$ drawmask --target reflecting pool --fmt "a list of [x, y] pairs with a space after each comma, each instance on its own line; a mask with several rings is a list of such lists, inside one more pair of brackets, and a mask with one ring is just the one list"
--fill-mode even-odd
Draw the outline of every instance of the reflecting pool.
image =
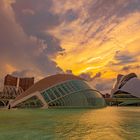
[[99, 109], [55, 109], [44, 110], [42, 109], [35, 109], [29, 110], [31, 109], [6, 110], [0, 109], [0, 140], [38, 140], [140, 140], [140, 107], [105, 107], [107, 108]]

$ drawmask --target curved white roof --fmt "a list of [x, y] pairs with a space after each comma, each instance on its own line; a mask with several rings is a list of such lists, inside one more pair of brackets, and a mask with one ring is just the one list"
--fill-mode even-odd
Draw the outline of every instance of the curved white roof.
[[21, 95], [17, 96], [15, 100], [13, 101], [16, 101], [28, 95], [37, 91], [41, 91], [50, 87], [56, 84], [58, 84], [65, 81], [70, 80], [85, 80], [81, 78], [74, 75], [68, 74], [55, 74], [57, 75], [52, 75], [45, 78], [44, 78], [36, 83], [31, 87], [23, 93]]
[[140, 79], [136, 78], [133, 78], [128, 81], [126, 83], [120, 90], [130, 93], [132, 95], [140, 98]]

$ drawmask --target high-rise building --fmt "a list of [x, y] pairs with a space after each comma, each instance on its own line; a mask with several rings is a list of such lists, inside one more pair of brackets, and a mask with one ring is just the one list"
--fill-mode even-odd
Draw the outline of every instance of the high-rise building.
[[13, 99], [17, 97], [17, 96], [21, 94], [25, 91], [31, 86], [34, 84], [34, 78], [21, 78], [15, 77], [11, 75], [7, 74], [9, 75], [6, 75], [4, 81], [4, 85], [2, 93], [1, 92], [0, 97], [4, 98]]
[[25, 91], [29, 88], [34, 84], [34, 78], [33, 77], [31, 78], [19, 78], [19, 87], [20, 87]]
[[17, 84], [18, 78], [10, 75], [9, 74], [5, 76], [4, 82], [4, 86], [15, 86], [16, 88]]

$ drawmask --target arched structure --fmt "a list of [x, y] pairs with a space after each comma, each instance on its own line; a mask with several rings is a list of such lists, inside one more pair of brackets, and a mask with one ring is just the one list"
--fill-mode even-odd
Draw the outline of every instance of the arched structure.
[[124, 75], [119, 75], [117, 78], [117, 80], [111, 93], [113, 98], [124, 98], [124, 100], [122, 103], [121, 101], [119, 105], [140, 105], [140, 79], [136, 77], [138, 76], [137, 75], [133, 73], [130, 73], [130, 74], [123, 76]]
[[45, 108], [64, 107], [103, 107], [105, 106], [105, 102], [100, 93], [97, 91], [91, 88], [86, 81], [76, 76], [67, 74], [58, 74], [56, 75], [50, 76], [45, 78], [41, 80], [35, 84], [25, 92], [17, 97], [13, 102], [10, 103], [11, 107], [19, 107], [23, 108], [30, 107], [41, 107]]
[[21, 87], [11, 86], [4, 86], [3, 92], [2, 92], [0, 96], [2, 97], [0, 98], [9, 99], [14, 99], [19, 95], [22, 93], [23, 93], [23, 89]]

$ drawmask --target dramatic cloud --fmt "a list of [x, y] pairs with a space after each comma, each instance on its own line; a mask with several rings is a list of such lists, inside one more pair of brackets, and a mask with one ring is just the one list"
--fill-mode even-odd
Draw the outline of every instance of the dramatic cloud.
[[122, 71], [127, 71], [128, 72], [132, 70], [138, 70], [139, 72], [140, 68], [140, 65], [127, 65], [129, 66], [124, 66], [122, 69]]
[[110, 93], [110, 89], [112, 89], [113, 85], [112, 83], [116, 82], [115, 81], [115, 79], [110, 80], [106, 80], [100, 79], [100, 83], [98, 80], [98, 82], [95, 86], [96, 89], [104, 93], [107, 92], [105, 93]]
[[89, 73], [83, 73], [78, 76], [88, 81], [91, 81], [92, 79], [91, 74]]
[[[74, 74], [87, 73], [91, 72], [94, 73], [108, 69], [107, 65], [110, 61], [114, 59], [117, 51], [129, 51], [131, 59], [125, 56], [124, 55], [124, 59], [127, 59], [124, 63], [135, 61], [138, 55], [131, 54], [132, 49], [129, 50], [133, 43], [133, 47], [138, 49], [138, 42], [136, 45], [136, 41], [140, 40], [139, 37], [139, 32], [140, 22], [139, 24], [140, 16], [140, 10], [139, 1], [135, 0], [116, 0], [118, 1], [110, 0], [107, 1], [103, 0], [98, 1], [98, 0], [92, 1], [94, 0], [90, 0], [87, 2], [83, 1], [77, 2], [73, 4], [73, 3], [69, 1], [69, 5], [66, 1], [64, 1], [63, 9], [61, 4], [57, 4], [60, 2], [55, 1], [57, 6], [57, 10], [52, 9], [61, 15], [61, 11], [66, 11], [70, 9], [76, 10], [78, 12], [76, 19], [71, 23], [67, 23], [63, 22], [63, 23], [59, 25], [59, 28], [55, 28], [50, 32], [61, 40], [62, 46], [65, 50], [65, 54], [57, 56], [56, 61], [60, 67], [64, 69], [64, 70], [68, 69], [72, 69]], [[120, 66], [122, 62], [123, 64], [123, 59], [120, 63]]]
[[123, 52], [118, 51], [118, 53], [117, 51], [114, 57], [114, 61], [115, 60], [117, 61], [111, 64], [113, 65], [123, 65], [135, 62], [137, 61], [136, 57], [134, 56], [130, 53], [125, 51]]
[[[41, 28], [40, 30], [36, 27], [40, 27], [39, 23], [34, 24], [35, 21], [30, 21], [30, 25], [29, 26], [25, 26], [24, 22], [28, 22], [28, 18], [27, 20], [23, 20], [25, 18], [21, 15], [20, 14], [22, 21], [20, 22], [14, 17], [18, 15], [16, 14], [21, 12], [17, 9], [21, 7], [19, 6], [14, 12], [10, 4], [5, 1], [0, 1], [0, 24], [1, 22], [0, 29], [1, 29], [0, 36], [0, 55], [1, 59], [0, 63], [1, 67], [1, 77], [2, 77], [8, 73], [14, 73], [12, 72], [17, 71], [20, 73], [24, 76], [23, 74], [30, 76], [36, 76], [37, 79], [46, 75], [62, 72], [62, 69], [58, 67], [56, 63], [52, 60], [52, 56], [57, 54], [58, 52], [63, 50], [60, 46], [60, 41], [51, 35], [43, 33], [41, 33]], [[20, 1], [22, 5], [20, 6], [24, 6], [23, 1]], [[34, 29], [28, 30], [34, 26], [36, 25], [37, 26], [33, 28]], [[26, 69], [26, 74], [22, 72]], [[31, 10], [26, 10], [22, 13], [29, 11], [28, 12]], [[25, 6], [27, 6], [28, 5], [26, 2]], [[51, 22], [51, 19], [49, 19], [49, 22]], [[51, 25], [52, 27], [52, 23], [48, 23]], [[31, 3], [29, 5], [32, 5], [32, 1]], [[33, 19], [35, 19], [39, 17], [40, 16], [37, 17]], [[51, 14], [50, 17], [52, 17]]]
[[1, 0], [0, 3], [0, 57], [0, 69], [1, 73], [0, 76], [2, 79], [5, 74], [10, 73], [21, 76], [35, 76], [37, 80], [47, 75], [64, 72], [66, 73], [79, 75], [92, 83], [95, 87], [103, 92], [109, 90], [113, 84], [114, 80], [119, 73], [125, 74], [129, 72], [135, 72], [140, 75], [139, 69], [140, 53], [140, 1], [138, 0], [79, 0], [76, 1], [70, 0], [13, 0]]
[[104, 94], [105, 93], [109, 93], [110, 95], [110, 92], [116, 79], [115, 78], [111, 79], [108, 79], [98, 78], [96, 79], [95, 79], [89, 82], [91, 86], [92, 86], [96, 89], [100, 91], [100, 92]]
[[69, 9], [66, 13], [64, 19], [69, 22], [71, 22], [77, 19], [79, 15], [77, 14], [79, 13], [71, 9]]
[[[22, 27], [25, 33], [26, 33], [30, 36], [38, 37], [37, 38], [38, 40], [43, 42], [44, 48], [45, 53], [48, 54], [52, 55], [55, 54], [60, 51], [63, 51], [63, 49], [61, 48], [59, 40], [46, 31], [54, 27], [59, 24], [59, 17], [57, 14], [53, 14], [51, 11], [51, 6], [52, 8], [53, 4], [52, 0], [45, 0], [41, 2], [37, 0], [29, 0], [31, 1], [23, 0], [18, 1], [18, 0], [16, 2], [12, 4], [13, 9], [15, 13], [17, 21]], [[25, 11], [33, 11], [31, 12], [33, 13], [29, 12], [29, 13]]]
[[99, 73], [95, 73], [97, 74], [92, 78], [93, 80], [97, 78], [100, 78], [101, 76], [101, 72], [97, 72]]

